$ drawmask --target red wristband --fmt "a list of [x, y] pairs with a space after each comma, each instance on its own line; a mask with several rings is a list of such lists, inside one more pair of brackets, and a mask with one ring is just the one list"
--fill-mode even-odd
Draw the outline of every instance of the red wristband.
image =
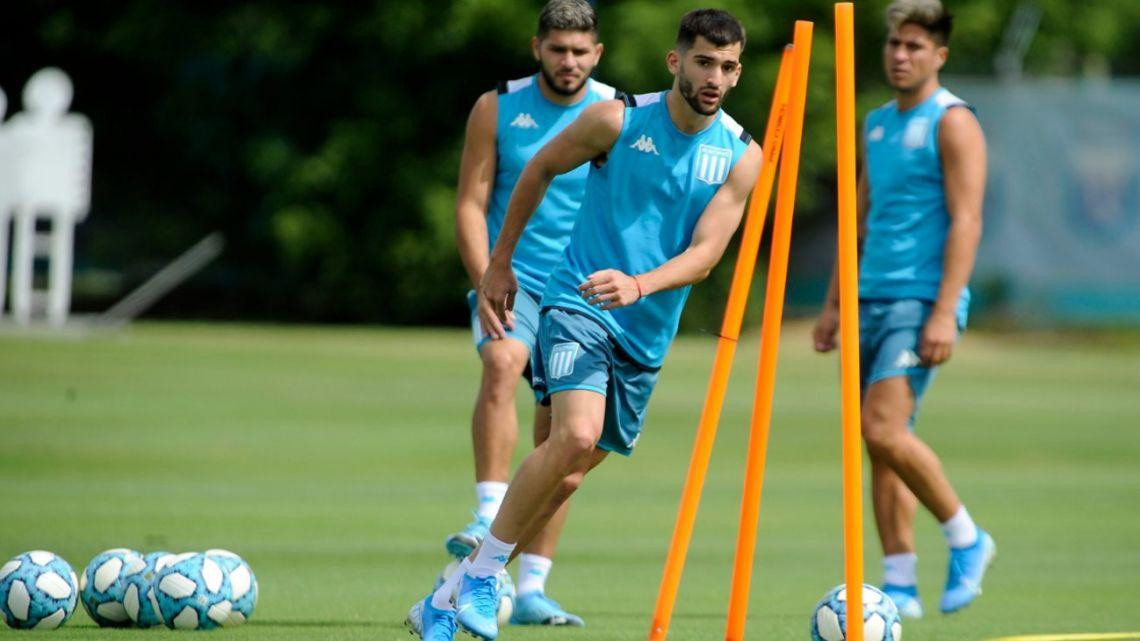
[[632, 276], [633, 279], [637, 288], [638, 294], [638, 300], [639, 300], [644, 297], [643, 296], [642, 290], [639, 282], [636, 276]]

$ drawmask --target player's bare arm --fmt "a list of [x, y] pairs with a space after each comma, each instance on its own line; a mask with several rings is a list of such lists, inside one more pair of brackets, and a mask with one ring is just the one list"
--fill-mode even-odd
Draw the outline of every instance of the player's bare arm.
[[954, 108], [946, 112], [939, 125], [939, 144], [942, 158], [947, 209], [951, 220], [946, 239], [943, 263], [943, 276], [936, 303], [924, 328], [919, 356], [929, 365], [937, 365], [949, 359], [958, 334], [956, 311], [962, 291], [966, 287], [973, 268], [982, 230], [982, 212], [986, 175], [986, 144], [980, 125], [971, 111], [965, 108]]
[[[838, 344], [836, 339], [839, 326], [838, 261], [834, 266], [823, 308], [813, 330], [812, 338], [814, 347], [817, 352], [824, 353], [834, 350]], [[861, 253], [863, 239], [866, 231], [865, 218], [870, 208], [870, 197], [865, 171], [859, 174], [857, 190], [857, 210], [859, 249]]]
[[633, 304], [640, 298], [658, 292], [696, 283], [706, 278], [719, 261], [741, 220], [746, 202], [760, 169], [763, 157], [760, 147], [755, 142], [751, 142], [725, 182], [709, 202], [696, 225], [690, 245], [681, 253], [651, 271], [636, 275], [628, 275], [616, 269], [601, 270], [592, 274], [578, 288], [584, 298], [604, 309], [613, 309]]
[[[496, 140], [497, 92], [489, 91], [480, 96], [473, 107], [468, 119], [458, 181], [456, 205], [456, 240], [460, 256], [473, 287], [477, 288], [489, 261], [489, 238], [486, 217], [496, 172], [497, 156]], [[479, 316], [484, 331], [497, 338], [498, 334], [492, 332], [492, 319]]]
[[480, 314], [485, 310], [504, 321], [513, 305], [518, 286], [512, 267], [512, 259], [515, 248], [527, 223], [542, 200], [548, 186], [555, 176], [565, 173], [608, 152], [620, 134], [624, 118], [624, 103], [615, 100], [596, 103], [586, 108], [576, 120], [546, 145], [528, 162], [514, 188], [500, 233], [478, 291]]

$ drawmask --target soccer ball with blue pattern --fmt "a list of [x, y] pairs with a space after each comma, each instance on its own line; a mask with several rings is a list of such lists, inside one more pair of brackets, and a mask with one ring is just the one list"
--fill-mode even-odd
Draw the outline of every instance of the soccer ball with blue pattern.
[[[863, 604], [864, 634], [865, 641], [901, 641], [902, 635], [901, 621], [896, 606], [890, 598], [878, 589], [869, 585], [863, 585]], [[846, 641], [847, 593], [845, 585], [839, 585], [829, 591], [817, 605], [811, 621], [811, 641]]]
[[8, 626], [19, 629], [54, 629], [66, 622], [75, 610], [79, 592], [75, 573], [65, 560], [50, 552], [37, 550], [18, 555], [0, 567], [0, 612]]
[[155, 575], [154, 592], [163, 623], [171, 629], [211, 629], [228, 624], [232, 608], [231, 597], [225, 574], [217, 562], [201, 553], [186, 553], [174, 557], [168, 565]]
[[223, 569], [230, 592], [232, 607], [227, 626], [241, 625], [251, 617], [258, 600], [258, 584], [255, 576], [247, 562], [235, 553], [222, 549], [206, 550], [205, 555], [216, 562]]
[[132, 624], [123, 603], [124, 593], [126, 586], [123, 580], [125, 575], [140, 572], [145, 566], [145, 561], [139, 552], [123, 548], [103, 551], [91, 560], [79, 580], [80, 596], [84, 607], [92, 619], [101, 627], [126, 627]]
[[[516, 593], [516, 588], [509, 572], [504, 567], [496, 576], [499, 595], [499, 606], [497, 612], [497, 618], [500, 625], [508, 625], [514, 608]], [[444, 583], [460, 566], [461, 560], [452, 560], [440, 573], [437, 577], [433, 588], [433, 592], [439, 589]], [[458, 597], [458, 585], [451, 596], [454, 602]]]
[[125, 574], [123, 580], [126, 586], [123, 598], [123, 604], [130, 620], [139, 628], [148, 628], [163, 624], [154, 593], [154, 578], [175, 556], [167, 551], [147, 553], [143, 558], [144, 562], [142, 567]]

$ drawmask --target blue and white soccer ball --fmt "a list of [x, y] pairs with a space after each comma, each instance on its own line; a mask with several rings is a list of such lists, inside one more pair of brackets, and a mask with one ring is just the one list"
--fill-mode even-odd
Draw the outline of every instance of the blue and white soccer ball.
[[211, 549], [203, 553], [209, 558], [215, 561], [223, 569], [230, 592], [232, 607], [227, 626], [241, 625], [251, 617], [258, 601], [259, 591], [257, 580], [249, 564], [237, 554], [223, 549]]
[[105, 551], [95, 556], [87, 566], [79, 580], [80, 596], [84, 608], [95, 622], [102, 627], [126, 627], [132, 624], [123, 603], [126, 586], [123, 580], [124, 575], [140, 571], [145, 565], [145, 561], [140, 553], [129, 549], [118, 548]]
[[37, 550], [18, 555], [0, 567], [0, 613], [9, 627], [20, 629], [55, 629], [68, 620], [75, 609], [79, 593], [77, 577], [69, 564], [62, 558], [50, 552]]
[[139, 628], [148, 628], [163, 624], [154, 592], [154, 578], [176, 555], [164, 551], [147, 553], [143, 558], [144, 564], [140, 567], [132, 567], [129, 572], [125, 570], [123, 580], [126, 586], [123, 598], [123, 604], [130, 620]]
[[[496, 576], [499, 594], [499, 606], [497, 612], [497, 618], [500, 625], [508, 625], [514, 608], [516, 593], [516, 588], [508, 571], [504, 567]], [[459, 568], [461, 560], [453, 560], [437, 576], [433, 592], [439, 588]], [[457, 599], [458, 585], [452, 596], [453, 600]]]
[[155, 575], [154, 594], [163, 623], [171, 629], [209, 629], [228, 624], [232, 609], [231, 596], [225, 574], [217, 562], [201, 553], [184, 553], [172, 558], [169, 564]]
[[[863, 604], [864, 634], [865, 641], [901, 641], [902, 637], [901, 621], [896, 607], [892, 600], [879, 589], [869, 585], [863, 585]], [[847, 593], [845, 585], [839, 585], [829, 591], [817, 605], [811, 621], [811, 641], [845, 641], [847, 611]]]

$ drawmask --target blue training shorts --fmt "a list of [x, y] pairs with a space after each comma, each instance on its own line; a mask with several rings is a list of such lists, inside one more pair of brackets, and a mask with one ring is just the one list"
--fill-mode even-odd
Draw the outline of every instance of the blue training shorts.
[[658, 377], [659, 368], [648, 368], [632, 360], [617, 344], [604, 327], [589, 317], [574, 311], [555, 307], [544, 309], [540, 317], [537, 356], [532, 359], [533, 375], [532, 385], [543, 404], [549, 404], [551, 394], [570, 390], [590, 390], [606, 396], [605, 417], [602, 434], [597, 444], [598, 448], [626, 456], [630, 456], [641, 433], [649, 400]]
[[[524, 379], [533, 387], [531, 372], [533, 371], [539, 320], [539, 307], [537, 302], [538, 298], [521, 289], [515, 295], [514, 318], [514, 329], [506, 329], [506, 337], [523, 343], [527, 347], [530, 357], [530, 362], [523, 374]], [[492, 340], [490, 336], [483, 332], [477, 309], [477, 300], [476, 293], [472, 290], [467, 293], [467, 299], [470, 311], [470, 319], [473, 341], [476, 351], [480, 352], [484, 344]], [[536, 401], [538, 396], [536, 392]]]
[[871, 384], [897, 376], [905, 376], [914, 395], [915, 407], [910, 420], [912, 427], [923, 396], [937, 372], [938, 366], [927, 367], [923, 365], [919, 354], [923, 329], [933, 307], [932, 302], [916, 299], [895, 300], [861, 300], [859, 307], [860, 339], [861, 388], [864, 395]]

